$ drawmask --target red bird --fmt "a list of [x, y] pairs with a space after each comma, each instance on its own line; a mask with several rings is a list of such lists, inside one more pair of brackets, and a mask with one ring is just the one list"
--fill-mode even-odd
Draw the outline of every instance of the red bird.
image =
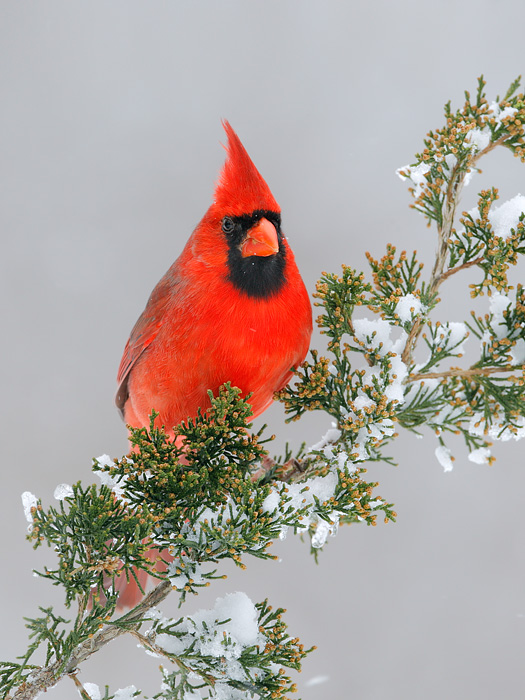
[[[228, 137], [227, 157], [215, 190], [213, 203], [193, 232], [181, 254], [154, 289], [142, 314], [135, 325], [125, 348], [118, 374], [117, 406], [126, 422], [135, 427], [149, 426], [149, 416], [154, 408], [159, 414], [156, 422], [168, 429], [196, 415], [199, 407], [204, 410], [210, 405], [208, 389], [216, 395], [220, 386], [228, 381], [242, 390], [243, 395], [251, 394], [250, 403], [255, 417], [271, 404], [274, 393], [288, 384], [294, 369], [303, 361], [308, 350], [312, 329], [311, 304], [292, 252], [282, 232], [280, 207], [228, 122], [222, 122]], [[131, 578], [128, 585], [118, 579], [117, 587], [126, 589], [120, 596], [119, 607], [136, 604], [142, 595]], [[141, 584], [145, 581], [144, 572], [139, 572]]]
[[158, 423], [169, 429], [210, 406], [208, 389], [217, 394], [220, 386], [228, 381], [241, 389], [244, 395], [249, 394], [254, 417], [271, 405], [274, 393], [288, 384], [294, 370], [304, 359], [308, 349], [312, 330], [311, 304], [292, 252], [281, 230], [280, 207], [228, 122], [223, 123], [228, 137], [227, 158], [214, 193], [214, 201], [190, 237], [182, 253], [153, 290], [145, 309], [132, 330], [120, 364], [116, 403], [126, 423], [135, 427], [148, 426], [152, 408], [159, 412]]

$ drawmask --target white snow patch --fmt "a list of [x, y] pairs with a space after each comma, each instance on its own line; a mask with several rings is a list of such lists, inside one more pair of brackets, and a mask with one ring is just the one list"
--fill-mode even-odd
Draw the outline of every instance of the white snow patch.
[[134, 685], [130, 685], [125, 688], [118, 689], [114, 695], [114, 700], [132, 700], [135, 696], [137, 689]]
[[519, 338], [513, 347], [510, 351], [510, 356], [513, 364], [519, 365], [525, 363], [525, 341], [523, 338]]
[[467, 339], [468, 335], [468, 331], [464, 322], [445, 322], [435, 329], [435, 338], [434, 342], [436, 346], [448, 351], [453, 355], [460, 355], [464, 354], [464, 343]]
[[263, 647], [267, 638], [258, 631], [258, 614], [255, 606], [244, 592], [236, 592], [217, 599], [213, 610], [201, 609], [185, 619], [177, 629], [183, 634], [177, 637], [163, 633], [156, 636], [155, 643], [171, 654], [179, 655], [194, 642], [194, 653], [224, 659], [225, 671], [228, 677], [237, 680], [245, 680], [245, 672], [237, 661], [245, 648], [253, 646]]
[[[405, 396], [405, 401], [408, 405], [413, 401], [421, 388], [421, 386], [429, 392], [433, 391], [440, 383], [439, 379], [435, 378], [429, 378], [427, 379], [421, 379], [416, 382], [412, 382], [409, 386], [409, 389]], [[425, 367], [426, 363], [419, 363], [414, 366], [414, 374], [418, 373]]]
[[501, 109], [498, 103], [494, 101], [490, 104], [489, 108], [489, 112], [492, 112], [495, 118], [498, 125], [500, 125], [505, 118], [514, 116], [518, 109], [508, 106], [502, 109]]
[[[354, 330], [357, 340], [361, 342], [369, 349], [373, 349], [378, 350], [380, 355], [384, 356], [388, 353], [400, 353], [406, 342], [408, 335], [405, 330], [396, 326], [392, 326], [388, 321], [381, 319], [370, 319], [366, 318], [354, 320]], [[390, 333], [395, 328], [399, 333], [399, 337], [395, 340], [390, 338]]]
[[201, 694], [197, 691], [185, 691], [184, 695], [183, 696], [183, 700], [202, 700], [202, 698]]
[[491, 141], [491, 137], [490, 130], [486, 128], [482, 130], [477, 127], [468, 132], [465, 138], [464, 142], [467, 146], [471, 146], [473, 150], [478, 151], [482, 151], [489, 145]]
[[[213, 700], [246, 700], [247, 695], [245, 690], [240, 690], [233, 688], [226, 682], [219, 680], [215, 681]], [[191, 696], [189, 700], [195, 700]], [[187, 700], [185, 697], [184, 700]]]
[[[116, 497], [122, 499], [123, 501], [127, 501], [127, 499], [123, 498], [123, 484], [125, 484], [126, 479], [125, 475], [118, 479], [110, 475], [109, 472], [101, 471], [97, 471], [96, 473], [100, 480], [101, 484], [107, 486], [114, 493]], [[106, 454], [105, 454], [95, 459], [100, 466], [113, 467], [115, 464], [113, 460]], [[132, 463], [132, 460], [127, 460], [131, 463]]]
[[[286, 485], [286, 494], [291, 500], [287, 503], [287, 507], [291, 506], [295, 509], [301, 508], [307, 505], [311, 506], [315, 506], [315, 496], [322, 503], [329, 500], [334, 494], [338, 481], [338, 474], [331, 472], [324, 476], [320, 476], [312, 477], [301, 483], [292, 483]], [[263, 511], [268, 512], [272, 510], [269, 506], [274, 505], [273, 492], [264, 501], [262, 505]]]
[[449, 329], [450, 333], [448, 341], [448, 346], [451, 347], [458, 346], [454, 348], [454, 354], [463, 354], [465, 351], [463, 346], [468, 336], [468, 331], [464, 322], [448, 322], [444, 325]]
[[389, 400], [395, 400], [400, 404], [404, 403], [404, 388], [402, 384], [408, 373], [407, 365], [402, 360], [400, 355], [396, 355], [390, 358], [391, 369], [390, 374], [393, 380], [385, 389], [384, 393]]
[[416, 165], [407, 165], [397, 169], [396, 173], [402, 180], [409, 179], [412, 183], [414, 187], [414, 197], [417, 198], [420, 196], [428, 182], [425, 176], [430, 170], [430, 166], [425, 163], [420, 163]]
[[308, 452], [318, 451], [322, 451], [325, 447], [331, 443], [335, 442], [339, 439], [341, 435], [341, 431], [337, 428], [335, 423], [332, 423], [332, 426], [321, 439], [321, 440], [308, 448]]
[[280, 493], [276, 490], [272, 490], [270, 494], [266, 497], [263, 503], [262, 507], [264, 512], [270, 512], [274, 511], [279, 507], [280, 501]]
[[[338, 468], [342, 470], [343, 470], [348, 460], [348, 456], [344, 451], [337, 453]], [[351, 472], [354, 470], [350, 469], [348, 470]]]
[[214, 620], [225, 620], [229, 616], [230, 620], [225, 627], [230, 635], [235, 638], [242, 647], [248, 647], [258, 643], [259, 637], [258, 615], [255, 606], [245, 593], [239, 591], [235, 593], [229, 593], [222, 598], [217, 598], [214, 609], [210, 612], [209, 610], [200, 610], [191, 617], [199, 626], [203, 621], [210, 622]]
[[[338, 473], [331, 472], [324, 476], [312, 477], [301, 483], [295, 484], [286, 484], [284, 494], [289, 499], [284, 506], [285, 509], [291, 508], [296, 510], [308, 507], [309, 511], [303, 517], [302, 524], [298, 531], [305, 531], [312, 525], [316, 525], [316, 530], [312, 538], [312, 547], [322, 547], [329, 535], [336, 536], [340, 516], [336, 512], [330, 515], [331, 523], [321, 519], [315, 511], [316, 499], [322, 504], [332, 498], [338, 483]], [[274, 512], [280, 513], [281, 492], [283, 485], [272, 487], [272, 491], [263, 502], [262, 510], [269, 513]], [[287, 533], [287, 527], [284, 527], [280, 535], [281, 540], [285, 538]], [[336, 457], [340, 465], [342, 461], [340, 452]], [[344, 455], [345, 461], [348, 456]]]
[[[83, 683], [84, 689], [91, 699], [92, 700], [101, 700], [101, 693], [100, 689], [98, 685], [93, 683]], [[80, 690], [79, 693], [80, 696]]]
[[453, 169], [457, 163], [457, 158], [455, 154], [451, 153], [450, 153], [446, 155], [445, 154], [444, 160], [447, 165], [449, 170], [453, 170]]
[[488, 463], [491, 455], [491, 450], [485, 447], [481, 447], [470, 452], [468, 456], [469, 461], [478, 464], [484, 464]]
[[396, 340], [392, 340], [391, 343], [390, 351], [397, 354], [401, 354], [405, 346], [406, 342], [408, 338], [408, 333], [403, 329], [399, 329], [399, 336]]
[[496, 236], [506, 239], [511, 235], [511, 229], [516, 230], [519, 223], [519, 218], [525, 211], [525, 196], [519, 194], [507, 201], [497, 208], [491, 207], [488, 215], [488, 219]]
[[389, 351], [391, 344], [389, 338], [391, 329], [391, 325], [388, 321], [381, 319], [375, 319], [371, 320], [367, 318], [354, 320], [354, 329], [356, 338], [366, 346], [371, 349], [381, 350], [382, 355]]
[[451, 456], [451, 450], [440, 444], [435, 450], [435, 455], [437, 459], [446, 472], [452, 471], [453, 467], [453, 464]]
[[503, 442], [513, 439], [517, 441], [525, 437], [525, 418], [521, 417], [517, 420], [513, 430], [509, 429], [506, 424], [496, 421], [485, 430], [485, 419], [482, 413], [472, 415], [468, 428], [469, 433], [476, 436], [499, 440]]
[[68, 484], [64, 483], [59, 485], [55, 488], [54, 495], [54, 499], [61, 501], [68, 497], [73, 496], [73, 488]]
[[366, 408], [371, 407], [375, 405], [374, 401], [369, 397], [363, 394], [363, 395], [358, 396], [353, 400], [352, 405], [355, 411], [361, 411]]
[[507, 296], [498, 292], [494, 292], [490, 300], [489, 311], [492, 316], [491, 325], [496, 338], [500, 340], [506, 336], [508, 332], [508, 329], [505, 323], [504, 313], [512, 304], [511, 299]]
[[105, 454], [104, 454], [96, 458], [96, 462], [101, 466], [110, 467], [114, 466], [114, 461], [109, 455]]
[[402, 323], [411, 322], [413, 319], [426, 310], [420, 300], [414, 294], [410, 293], [401, 297], [396, 305], [395, 312], [401, 321]]
[[21, 496], [25, 517], [29, 524], [28, 531], [32, 529], [33, 518], [31, 510], [34, 506], [36, 508], [38, 504], [38, 500], [36, 496], [32, 493], [28, 491], [24, 491]]
[[[496, 291], [492, 296], [490, 302], [489, 309], [491, 316], [491, 325], [494, 336], [499, 340], [501, 340], [509, 335], [510, 331], [506, 323], [504, 313], [508, 310], [513, 307], [513, 301], [507, 296]], [[514, 339], [514, 345], [509, 348], [509, 355], [512, 363], [519, 366], [525, 362], [525, 340], [521, 338]], [[481, 347], [491, 344], [491, 334], [486, 330], [481, 339]]]
[[316, 530], [312, 536], [311, 541], [312, 548], [322, 548], [324, 545], [329, 535], [335, 535], [337, 531], [339, 517], [333, 514], [330, 516], [333, 522], [329, 523], [323, 519], [318, 519]]
[[476, 168], [471, 167], [466, 171], [464, 179], [464, 186], [466, 187], [471, 183], [473, 176], [479, 172]]

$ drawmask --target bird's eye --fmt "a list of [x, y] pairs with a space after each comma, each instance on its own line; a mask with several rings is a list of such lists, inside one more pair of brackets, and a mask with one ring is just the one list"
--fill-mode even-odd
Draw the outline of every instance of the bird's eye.
[[233, 220], [229, 217], [225, 217], [222, 221], [222, 228], [223, 232], [227, 234], [231, 233], [234, 229], [235, 225]]

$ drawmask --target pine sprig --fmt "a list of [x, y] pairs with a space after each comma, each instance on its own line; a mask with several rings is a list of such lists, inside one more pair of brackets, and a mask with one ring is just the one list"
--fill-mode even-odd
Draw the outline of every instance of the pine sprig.
[[[474, 315], [474, 325], [430, 320], [439, 305], [438, 289], [450, 276], [475, 265], [483, 273], [480, 282], [471, 286], [472, 297], [489, 292], [492, 307], [510, 291], [507, 276], [508, 266], [517, 264], [525, 250], [525, 198], [516, 198], [503, 218], [492, 208], [498, 193], [495, 188], [480, 193], [477, 210], [464, 213], [460, 221], [463, 228], [454, 228], [461, 189], [475, 175], [478, 160], [494, 148], [505, 145], [524, 161], [523, 149], [525, 110], [523, 95], [517, 93], [519, 81], [515, 81], [503, 99], [489, 104], [484, 91], [485, 83], [481, 78], [473, 101], [467, 92], [464, 107], [453, 113], [449, 102], [445, 108], [445, 126], [428, 134], [423, 152], [416, 154], [416, 162], [397, 171], [401, 177], [410, 181], [415, 208], [437, 225], [438, 247], [435, 264], [427, 281], [415, 252], [410, 258], [390, 244], [380, 261], [367, 253], [374, 285], [367, 284], [365, 274], [343, 267], [343, 276], [324, 275], [316, 292], [324, 311], [317, 321], [322, 333], [329, 335], [328, 350], [334, 358], [312, 351], [312, 358], [297, 371], [297, 383], [279, 394], [291, 419], [299, 418], [306, 410], [324, 410], [334, 418], [340, 433], [333, 441], [334, 446], [344, 445], [352, 460], [381, 458], [383, 447], [391, 436], [387, 430], [369, 441], [363, 438], [363, 428], [372, 433], [389, 421], [413, 430], [425, 425], [434, 430], [443, 446], [443, 433], [461, 434], [474, 459], [489, 458], [488, 437], [503, 437], [507, 426], [516, 438], [525, 431], [525, 405], [521, 391], [525, 353], [523, 292], [503, 310], [483, 318]], [[444, 366], [447, 362], [461, 358], [470, 331], [481, 339], [480, 356], [470, 367]], [[422, 337], [428, 352], [427, 360], [417, 365], [413, 359], [415, 348]], [[365, 307], [382, 318], [356, 319], [359, 307]], [[483, 432], [478, 429], [478, 413], [483, 415]], [[359, 353], [358, 357], [351, 363], [351, 353]]]
[[35, 548], [45, 542], [56, 550], [59, 560], [58, 568], [45, 570], [38, 574], [63, 587], [66, 593], [65, 604], [69, 607], [77, 597], [100, 593], [107, 588], [107, 578], [114, 578], [122, 566], [128, 569], [135, 567], [151, 571], [151, 566], [145, 557], [147, 546], [144, 541], [152, 531], [153, 520], [146, 503], [136, 504], [132, 509], [116, 498], [109, 488], [102, 486], [100, 490], [93, 486], [83, 488], [79, 482], [72, 487], [72, 495], [60, 501], [59, 509], [52, 506], [46, 511], [39, 505], [34, 514], [33, 523], [28, 539], [33, 540]]
[[255, 605], [251, 604], [243, 594], [235, 594], [229, 597], [241, 606], [245, 615], [253, 613], [254, 618], [249, 630], [242, 630], [249, 639], [240, 637], [237, 628], [237, 620], [220, 618], [220, 611], [201, 611], [193, 618], [166, 619], [160, 616], [155, 619], [152, 626], [141, 638], [143, 645], [157, 655], [172, 662], [175, 670], [163, 669], [163, 690], [155, 698], [181, 700], [197, 689], [209, 689], [203, 697], [214, 698], [219, 687], [222, 693], [240, 691], [239, 697], [274, 700], [285, 699], [285, 694], [296, 691], [295, 685], [286, 674], [285, 668], [300, 670], [302, 659], [314, 649], [305, 650], [297, 638], [290, 637], [282, 617], [286, 610], [280, 608], [273, 610], [266, 600]]
[[429, 223], [435, 222], [440, 229], [446, 225], [448, 216], [447, 208], [458, 196], [465, 179], [475, 173], [478, 159], [497, 146], [502, 145], [510, 149], [514, 155], [525, 161], [524, 139], [525, 103], [523, 93], [516, 94], [519, 79], [512, 84], [503, 100], [489, 104], [484, 90], [485, 82], [482, 76], [478, 82], [475, 102], [471, 101], [469, 92], [465, 92], [465, 105], [453, 113], [449, 102], [445, 107], [446, 126], [427, 133], [424, 150], [416, 155], [416, 163], [399, 169], [398, 175], [411, 181], [410, 191], [414, 199], [413, 207], [427, 218]]
[[[406, 251], [402, 251], [396, 259], [397, 252], [395, 246], [388, 244], [386, 253], [378, 262], [368, 251], [366, 254], [372, 273], [374, 285], [369, 307], [373, 311], [380, 310], [382, 318], [402, 326], [407, 330], [418, 314], [426, 314], [435, 306], [436, 296], [428, 293], [425, 282], [421, 279], [424, 265], [417, 260], [416, 250], [409, 259]], [[401, 318], [399, 312], [399, 304], [401, 300], [409, 296], [418, 302], [409, 318]]]
[[485, 290], [507, 291], [509, 287], [507, 273], [509, 266], [517, 264], [519, 255], [525, 253], [525, 214], [521, 214], [517, 220], [515, 228], [510, 228], [506, 237], [494, 234], [494, 228], [490, 220], [493, 210], [492, 206], [499, 196], [497, 190], [493, 187], [490, 191], [481, 191], [477, 210], [465, 213], [460, 222], [463, 226], [458, 232], [452, 230], [448, 276], [457, 270], [476, 265], [483, 273], [483, 279], [479, 283], [471, 285], [471, 296], [475, 297], [483, 294]]
[[[267, 457], [257, 434], [249, 434], [250, 407], [236, 388], [226, 385], [217, 397], [211, 397], [211, 410], [176, 428], [174, 437], [155, 425], [156, 415], [151, 416], [150, 429], [132, 429], [134, 452], [118, 461], [103, 457], [93, 463], [103, 482], [102, 487], [61, 486], [58, 506], [45, 507], [33, 496], [28, 514], [31, 524], [29, 537], [36, 547], [46, 542], [57, 553], [58, 565], [39, 574], [64, 589], [66, 606], [78, 601], [78, 612], [75, 622], [53, 617], [52, 610], [45, 609], [46, 617], [27, 621], [32, 637], [29, 656], [21, 663], [4, 667], [2, 691], [9, 692], [27, 677], [40, 679], [33, 689], [41, 690], [73, 671], [78, 649], [94, 638], [93, 649], [120, 633], [139, 635], [146, 618], [133, 612], [114, 618], [120, 579], [135, 577], [141, 568], [163, 582], [156, 588], [164, 595], [171, 589], [178, 590], [180, 603], [219, 576], [216, 566], [226, 558], [244, 568], [245, 557], [273, 558], [267, 548], [287, 530], [308, 534], [316, 552], [335, 531], [340, 522], [366, 522], [373, 525], [378, 514], [393, 520], [392, 506], [371, 495], [376, 485], [362, 481], [363, 471], [342, 463], [341, 454], [313, 450], [301, 475], [301, 483], [288, 483], [275, 477], [265, 484], [253, 482], [254, 469]], [[291, 690], [291, 681], [270, 674], [265, 680], [267, 693]], [[285, 663], [287, 642], [278, 638], [272, 663]], [[44, 664], [29, 666], [29, 660], [39, 648], [46, 648]], [[300, 662], [296, 647], [294, 664]], [[181, 683], [173, 681], [172, 686], [177, 689]]]

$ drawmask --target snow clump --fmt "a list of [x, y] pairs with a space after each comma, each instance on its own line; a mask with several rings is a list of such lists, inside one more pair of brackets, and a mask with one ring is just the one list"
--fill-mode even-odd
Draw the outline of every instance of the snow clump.
[[485, 433], [485, 417], [483, 413], [476, 413], [471, 418], [468, 428], [469, 433], [475, 436], [490, 439], [499, 440], [503, 442], [513, 439], [517, 441], [525, 437], [525, 417], [519, 417], [515, 422], [512, 431], [505, 422], [494, 422], [488, 427]]
[[434, 327], [433, 326], [434, 334], [433, 345], [455, 356], [459, 356], [465, 353], [464, 344], [468, 337], [468, 331], [464, 322], [446, 322]]
[[470, 452], [468, 456], [469, 461], [478, 464], [484, 464], [489, 463], [490, 458], [491, 454], [490, 448], [482, 447], [477, 449]]
[[476, 127], [470, 130], [465, 137], [463, 144], [475, 151], [482, 151], [491, 143], [491, 134], [488, 128], [482, 130]]
[[38, 504], [38, 500], [36, 496], [32, 493], [28, 491], [24, 491], [21, 496], [25, 517], [29, 524], [28, 531], [31, 531], [33, 522], [33, 518], [31, 510], [34, 506], [36, 508]]
[[[221, 660], [225, 675], [230, 679], [242, 682], [246, 680], [246, 674], [238, 660], [245, 649], [255, 646], [264, 649], [267, 639], [259, 630], [257, 608], [244, 592], [236, 592], [217, 599], [213, 609], [202, 609], [185, 618], [176, 627], [177, 635], [164, 633], [157, 634], [154, 638], [155, 644], [168, 653], [179, 656], [191, 647], [193, 654], [213, 657]], [[155, 608], [147, 614], [163, 626], [173, 624], [174, 620], [163, 618]]]
[[[128, 503], [128, 499], [123, 498], [124, 491], [123, 486], [126, 480], [126, 475], [120, 476], [117, 478], [110, 475], [109, 472], [103, 471], [96, 471], [97, 474], [100, 480], [101, 484], [106, 486], [114, 493], [116, 497]], [[114, 467], [114, 462], [109, 455], [105, 454], [99, 457], [95, 460], [99, 466], [106, 467]], [[127, 461], [132, 463], [132, 459]]]
[[501, 108], [498, 103], [494, 101], [489, 106], [489, 112], [492, 112], [495, 118], [497, 126], [500, 126], [503, 120], [506, 118], [514, 116], [518, 110], [515, 108], [508, 106], [502, 109]]
[[[315, 525], [316, 529], [311, 543], [314, 548], [321, 548], [325, 543], [329, 535], [334, 536], [337, 532], [339, 520], [339, 515], [335, 513], [330, 514], [330, 523], [319, 517], [315, 511], [316, 500], [322, 504], [334, 496], [338, 481], [338, 474], [330, 471], [325, 477], [318, 476], [312, 477], [301, 483], [292, 483], [284, 485], [284, 494], [287, 498], [284, 509], [292, 508], [296, 510], [309, 506], [309, 510], [301, 522], [301, 528], [297, 528], [297, 532], [305, 532], [311, 525]], [[281, 514], [281, 505], [283, 486], [277, 487], [273, 486], [271, 492], [262, 503], [262, 510], [267, 513], [276, 513], [278, 518]], [[280, 537], [284, 540], [288, 529], [285, 525], [282, 529]]]
[[496, 236], [506, 239], [511, 235], [511, 229], [516, 230], [520, 221], [521, 214], [525, 214], [525, 196], [518, 194], [513, 198], [505, 202], [498, 207], [491, 207], [488, 215], [488, 219]]
[[61, 501], [68, 497], [73, 496], [74, 492], [72, 487], [68, 484], [60, 484], [55, 488], [54, 495], [54, 499]]
[[[113, 696], [114, 700], [132, 700], [136, 695], [137, 689], [133, 684], [124, 688], [118, 689]], [[83, 683], [83, 687], [88, 696], [93, 700], [101, 700], [102, 694], [98, 685], [93, 683]], [[80, 694], [80, 688], [79, 690], [79, 696]]]
[[[511, 309], [514, 305], [512, 300], [508, 296], [498, 292], [494, 292], [490, 300], [489, 310], [491, 317], [491, 326], [494, 337], [499, 340], [507, 337], [510, 332], [505, 319], [504, 312]], [[514, 344], [508, 351], [512, 364], [519, 365], [525, 363], [525, 340], [522, 338], [514, 339]], [[480, 341], [482, 351], [484, 345], [490, 345], [491, 341], [491, 332], [485, 331]]]
[[416, 165], [406, 165], [396, 170], [396, 173], [402, 180], [409, 179], [414, 187], [414, 197], [417, 199], [422, 193], [428, 182], [426, 175], [430, 170], [430, 166], [425, 163], [420, 163]]
[[420, 299], [411, 293], [409, 293], [399, 298], [395, 309], [395, 313], [399, 318], [402, 323], [412, 322], [417, 316], [426, 311], [426, 307], [422, 304]]
[[453, 467], [453, 463], [451, 455], [451, 450], [443, 445], [439, 445], [435, 450], [435, 455], [438, 461], [443, 467], [445, 472], [452, 471]]

